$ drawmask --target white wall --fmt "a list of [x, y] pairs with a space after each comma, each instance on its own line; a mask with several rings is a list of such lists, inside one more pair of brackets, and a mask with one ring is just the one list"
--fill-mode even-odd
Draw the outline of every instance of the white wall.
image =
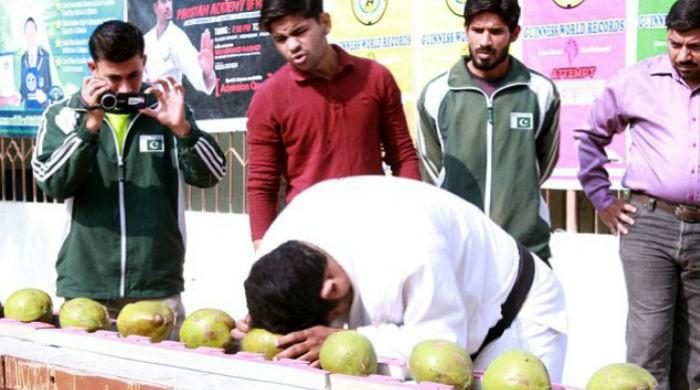
[[[242, 284], [249, 270], [253, 257], [253, 251], [249, 236], [247, 215], [188, 212], [186, 216], [188, 245], [185, 266], [186, 293], [182, 295], [186, 310], [191, 311], [205, 307], [216, 307], [236, 317], [243, 317], [246, 312]], [[41, 288], [50, 293], [58, 306], [61, 299], [56, 300], [55, 291], [56, 272], [54, 267], [56, 256], [65, 236], [67, 214], [63, 205], [38, 203], [0, 202], [0, 302], [4, 301], [14, 290], [27, 287]]]
[[625, 327], [627, 304], [625, 285], [618, 253], [618, 240], [615, 236], [558, 232], [554, 234], [551, 245], [553, 254], [552, 265], [565, 290], [569, 321], [569, 332], [567, 354], [563, 378], [564, 384], [584, 387], [589, 377], [598, 369], [607, 364], [625, 361]]
[[[564, 233], [554, 234], [552, 245], [554, 268], [564, 286], [569, 310], [569, 344], [564, 376], [564, 384], [583, 387], [591, 374], [605, 364], [624, 361], [624, 324], [626, 312], [626, 298], [621, 267], [617, 254], [617, 241], [615, 237]], [[185, 268], [186, 285], [183, 299], [187, 312], [206, 307], [215, 307], [226, 311], [236, 318], [241, 318], [246, 312], [242, 283], [247, 274], [253, 258], [246, 215], [188, 212], [187, 217], [188, 249]], [[66, 215], [62, 205], [26, 203], [0, 202], [0, 301], [4, 301], [14, 290], [27, 287], [41, 288], [53, 295], [55, 291], [55, 257], [64, 236]], [[62, 300], [55, 300], [57, 306]]]

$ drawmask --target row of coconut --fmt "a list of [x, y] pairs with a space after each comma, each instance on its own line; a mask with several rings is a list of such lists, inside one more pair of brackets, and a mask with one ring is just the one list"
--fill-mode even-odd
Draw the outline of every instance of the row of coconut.
[[[237, 344], [231, 334], [236, 322], [225, 312], [217, 309], [200, 309], [187, 316], [179, 330], [179, 340], [189, 348], [205, 347], [220, 348], [230, 353], [237, 350], [262, 354], [271, 361], [281, 350], [276, 345], [279, 336], [262, 329], [253, 329]], [[425, 381], [447, 384], [459, 390], [470, 389], [474, 380], [471, 358], [464, 348], [450, 341], [434, 339], [422, 342], [414, 347], [409, 360], [409, 370], [413, 379], [419, 383]], [[481, 390], [511, 390], [550, 389], [552, 385], [545, 365], [533, 354], [523, 351], [510, 351], [502, 354], [491, 362], [481, 379]], [[377, 357], [370, 340], [356, 331], [344, 330], [332, 334], [322, 343], [319, 359], [322, 368], [330, 372], [350, 375], [365, 376], [377, 373]], [[150, 338], [151, 342], [156, 343], [171, 337], [175, 322], [175, 314], [170, 307], [157, 301], [140, 301], [125, 306], [120, 312], [115, 323], [120, 336], [138, 335]], [[651, 374], [639, 367], [623, 363], [603, 367], [592, 376], [587, 385], [586, 390], [654, 390], [658, 384]], [[110, 330], [112, 326], [109, 314], [105, 306], [89, 298], [75, 298], [64, 303], [59, 310], [58, 321], [61, 328], [74, 327], [83, 328], [90, 332], [98, 330]], [[24, 322], [40, 321], [49, 323], [53, 322], [53, 307], [50, 295], [38, 289], [23, 289], [15, 292], [5, 301], [4, 317]]]

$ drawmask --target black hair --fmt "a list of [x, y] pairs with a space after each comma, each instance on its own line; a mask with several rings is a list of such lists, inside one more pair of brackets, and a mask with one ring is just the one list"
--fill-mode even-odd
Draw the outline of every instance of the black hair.
[[287, 16], [294, 15], [302, 16], [305, 18], [312, 18], [319, 21], [323, 10], [323, 5], [322, 0], [265, 0], [261, 9], [259, 22], [262, 29], [269, 32], [272, 23], [282, 19]]
[[30, 23], [34, 24], [36, 30], [37, 26], [35, 19], [32, 17], [28, 17], [25, 22], [24, 25], [24, 31], [26, 31], [27, 25]]
[[700, 28], [700, 2], [697, 0], [677, 0], [672, 6], [666, 18], [666, 28], [681, 32], [685, 32], [693, 29]]
[[255, 262], [244, 284], [247, 304], [253, 328], [262, 328], [274, 333], [284, 334], [318, 325], [327, 324], [328, 314], [337, 302], [322, 299], [320, 295], [327, 266], [327, 258], [324, 253], [299, 241], [287, 241]]
[[98, 26], [89, 38], [89, 51], [94, 61], [105, 60], [116, 63], [120, 63], [128, 60], [137, 55], [144, 56], [144, 46], [145, 46], [142, 32], [137, 27], [130, 23], [117, 20], [111, 20], [103, 23]]
[[520, 7], [517, 0], [468, 0], [465, 5], [464, 14], [465, 26], [469, 26], [475, 16], [480, 13], [485, 12], [493, 13], [499, 16], [508, 27], [510, 32], [512, 33], [518, 25], [520, 14]]

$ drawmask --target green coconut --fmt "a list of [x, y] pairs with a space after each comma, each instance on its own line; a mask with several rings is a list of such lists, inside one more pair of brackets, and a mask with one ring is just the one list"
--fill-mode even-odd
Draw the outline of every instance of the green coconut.
[[53, 309], [51, 297], [43, 290], [31, 288], [17, 290], [6, 300], [4, 310], [5, 317], [23, 322], [30, 322], [37, 321], [51, 323], [53, 319]]
[[100, 303], [88, 298], [75, 298], [64, 303], [59, 310], [59, 323], [62, 328], [73, 327], [84, 328], [89, 332], [93, 332], [97, 330], [110, 330], [110, 317], [107, 308]]
[[465, 348], [462, 347], [455, 343], [444, 340], [434, 339], [421, 342], [415, 346], [410, 356], [409, 363], [409, 368], [413, 379], [420, 383], [424, 381], [446, 384], [452, 386], [457, 390], [464, 390], [469, 389], [472, 383], [473, 379], [472, 371], [473, 367], [471, 359]]
[[319, 356], [321, 367], [325, 370], [336, 373], [358, 376], [365, 376], [377, 373], [377, 359], [375, 351], [369, 339], [357, 332], [352, 330], [334, 332], [323, 343], [320, 350]]
[[233, 344], [233, 339], [231, 335], [231, 331], [235, 326], [235, 321], [225, 312], [220, 310], [209, 308], [196, 310], [186, 318], [181, 327], [179, 333], [180, 341], [184, 343], [188, 348], [206, 347], [221, 348], [229, 350]]
[[539, 358], [529, 352], [517, 350], [513, 350], [504, 353], [500, 355], [490, 363], [481, 380], [482, 390], [544, 390], [551, 389], [551, 383], [548, 372], [545, 366]]
[[618, 363], [605, 366], [594, 373], [589, 380], [585, 390], [652, 390], [656, 389], [658, 384], [655, 378], [646, 370], [636, 365], [627, 363]]
[[254, 328], [247, 333], [241, 341], [240, 346], [240, 350], [244, 352], [259, 353], [264, 355], [267, 360], [272, 360], [273, 357], [283, 350], [277, 347], [277, 340], [281, 335], [270, 332], [264, 329]]
[[131, 335], [136, 335], [148, 337], [155, 343], [167, 339], [170, 335], [174, 326], [175, 314], [173, 310], [168, 306], [158, 301], [140, 301], [135, 303], [127, 304], [120, 312], [117, 319], [117, 328], [121, 336], [124, 337]]

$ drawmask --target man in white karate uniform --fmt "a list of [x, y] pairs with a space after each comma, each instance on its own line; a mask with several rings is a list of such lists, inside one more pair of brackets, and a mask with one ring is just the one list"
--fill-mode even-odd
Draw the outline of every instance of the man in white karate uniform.
[[554, 381], [560, 381], [566, 352], [566, 313], [562, 287], [550, 268], [512, 238], [474, 206], [449, 192], [416, 181], [378, 176], [361, 176], [325, 181], [306, 190], [284, 209], [266, 233], [259, 249], [260, 258], [253, 266], [244, 286], [250, 315], [246, 321], [239, 321], [233, 335], [238, 338], [251, 327], [260, 327], [281, 334], [280, 345], [285, 350], [276, 357], [298, 358], [318, 364], [318, 351], [325, 337], [346, 325], [359, 331], [371, 340], [379, 356], [407, 359], [413, 347], [422, 340], [438, 338], [457, 342], [476, 358], [475, 367], [482, 370], [499, 354], [511, 349], [528, 350], [543, 360]]
[[145, 69], [145, 80], [149, 82], [172, 75], [180, 83], [184, 74], [192, 86], [196, 89], [207, 94], [211, 94], [216, 84], [216, 76], [214, 70], [213, 40], [208, 29], [203, 32], [200, 39], [200, 50], [195, 49], [186, 33], [172, 22], [173, 11], [172, 0], [152, 0], [154, 12], [156, 16], [156, 26], [144, 34], [145, 52], [148, 58]]

